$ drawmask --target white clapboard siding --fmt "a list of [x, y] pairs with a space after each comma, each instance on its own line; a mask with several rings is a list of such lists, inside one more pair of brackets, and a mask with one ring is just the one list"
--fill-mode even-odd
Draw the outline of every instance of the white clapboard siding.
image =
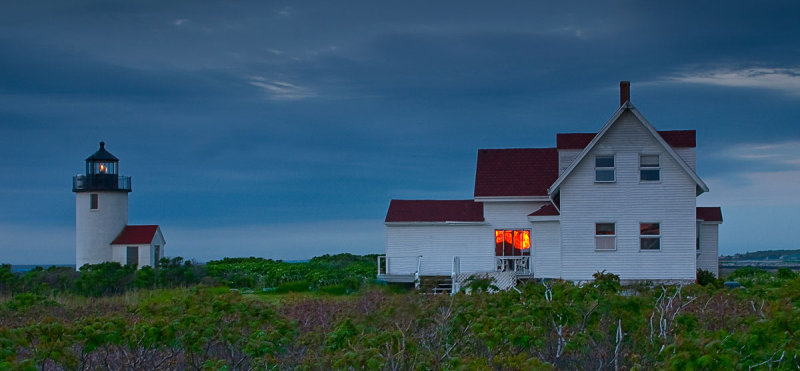
[[561, 230], [559, 221], [543, 221], [533, 223], [531, 241], [532, 239], [532, 264], [534, 277], [539, 278], [561, 278]]
[[[659, 279], [694, 280], [696, 268], [695, 231], [695, 183], [663, 149], [630, 112], [625, 112], [561, 186], [562, 274], [563, 279], [580, 280], [591, 279], [593, 273], [603, 270], [620, 275], [621, 279], [639, 280]], [[661, 181], [656, 183], [639, 183], [639, 156], [641, 154], [659, 154], [661, 159]], [[616, 183], [594, 183], [594, 157], [598, 154], [615, 154]], [[616, 222], [616, 251], [595, 251], [594, 242], [595, 226], [597, 222]], [[640, 222], [656, 222], [661, 224], [661, 249], [656, 251], [640, 251], [639, 226]]]
[[697, 172], [696, 165], [696, 153], [695, 148], [688, 147], [690, 148], [673, 148], [676, 153], [680, 156], [693, 171]]
[[387, 249], [386, 253], [390, 263], [389, 274], [393, 275], [412, 274], [417, 270], [417, 256], [422, 256], [420, 275], [448, 275], [452, 272], [453, 256], [460, 256], [462, 273], [492, 271], [494, 266], [494, 236], [492, 228], [486, 225], [460, 225], [454, 224], [422, 225], [395, 225], [387, 224]]
[[[581, 149], [558, 149], [559, 157], [559, 175], [561, 175], [574, 160], [581, 151]], [[685, 148], [673, 148], [676, 153], [682, 158], [693, 171], [696, 171], [696, 153], [695, 148], [689, 147]]]
[[702, 223], [700, 227], [700, 246], [699, 253], [697, 257], [697, 268], [706, 270], [711, 272], [718, 276], [719, 274], [718, 251], [718, 224], [710, 224]]
[[[528, 215], [542, 207], [546, 203], [542, 202], [535, 202], [528, 201], [524, 202], [484, 202], [484, 218], [487, 223], [492, 226], [492, 229], [531, 229], [531, 224], [528, 219]], [[492, 244], [491, 248], [494, 248]]]
[[577, 156], [583, 149], [558, 149], [559, 157], [559, 175], [561, 175], [566, 169], [574, 160]]

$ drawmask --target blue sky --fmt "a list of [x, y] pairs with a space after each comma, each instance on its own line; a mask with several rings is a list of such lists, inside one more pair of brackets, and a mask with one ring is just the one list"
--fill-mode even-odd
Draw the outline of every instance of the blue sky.
[[231, 255], [299, 259], [335, 252], [378, 253], [384, 249], [383, 220], [390, 198], [471, 198], [477, 148], [554, 147], [555, 133], [597, 131], [618, 107], [618, 81], [632, 81], [632, 101], [658, 130], [697, 129], [698, 173], [712, 190], [698, 198], [698, 205], [722, 205], [725, 221], [720, 232], [722, 254], [763, 249], [800, 248], [789, 233], [800, 220], [800, 26], [798, 2], [706, 1], [702, 2], [568, 1], [552, 4], [534, 1], [402, 1], [139, 1], [9, 1], [0, 13], [0, 225], [0, 262], [21, 263], [74, 263], [74, 201], [70, 177], [83, 171], [83, 160], [96, 150], [101, 139], [120, 160], [121, 173], [133, 176], [129, 223], [161, 225], [167, 240], [166, 254], [205, 261]]

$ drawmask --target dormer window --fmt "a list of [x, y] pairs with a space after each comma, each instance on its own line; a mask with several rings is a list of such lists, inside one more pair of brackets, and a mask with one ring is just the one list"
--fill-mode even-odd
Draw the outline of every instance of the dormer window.
[[660, 181], [660, 157], [658, 154], [652, 155], [646, 155], [642, 154], [640, 157], [640, 181], [645, 182], [656, 182]]
[[615, 160], [613, 155], [599, 155], [595, 157], [595, 182], [615, 182]]

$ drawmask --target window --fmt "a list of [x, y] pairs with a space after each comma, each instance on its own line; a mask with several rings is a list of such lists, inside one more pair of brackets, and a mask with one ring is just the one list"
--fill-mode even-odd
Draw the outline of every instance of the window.
[[126, 264], [129, 265], [134, 266], [138, 266], [139, 261], [138, 256], [138, 247], [136, 246], [127, 246], [127, 255]]
[[660, 223], [640, 223], [640, 250], [660, 250]]
[[595, 182], [615, 182], [615, 161], [613, 155], [605, 155], [601, 156], [595, 156]]
[[115, 168], [115, 164], [112, 162], [98, 162], [94, 163], [94, 174], [114, 174], [116, 173]]
[[529, 256], [531, 243], [529, 230], [495, 230], [495, 242], [496, 240], [495, 252], [496, 256]]
[[615, 223], [595, 223], [595, 250], [616, 250], [615, 237]]
[[696, 249], [699, 254], [700, 250], [700, 240], [701, 238], [700, 233], [702, 224], [699, 220], [696, 224]]
[[98, 208], [99, 199], [98, 194], [90, 194], [90, 209], [93, 210], [97, 210]]
[[640, 181], [645, 182], [655, 182], [660, 181], [660, 155], [640, 155]]

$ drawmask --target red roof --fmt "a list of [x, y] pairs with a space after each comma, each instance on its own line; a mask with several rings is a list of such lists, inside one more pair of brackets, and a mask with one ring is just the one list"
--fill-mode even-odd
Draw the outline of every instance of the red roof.
[[483, 212], [483, 204], [472, 200], [391, 200], [386, 217], [385, 222], [445, 222], [449, 221], [458, 222], [480, 222], [484, 221]]
[[549, 203], [544, 205], [540, 208], [529, 215], [530, 216], [555, 216], [560, 215], [558, 211], [555, 206], [551, 203]]
[[696, 217], [697, 219], [709, 222], [722, 222], [723, 220], [721, 211], [721, 207], [696, 207]]
[[156, 232], [159, 226], [157, 225], [127, 225], [117, 237], [116, 237], [111, 244], [149, 244], [153, 241]]
[[480, 197], [547, 196], [547, 189], [558, 177], [558, 151], [554, 148], [531, 148], [527, 149], [479, 149], [478, 153], [474, 197]]
[[596, 133], [557, 133], [556, 137], [557, 145], [557, 149], [582, 149], [586, 147], [596, 135]]
[[[671, 147], [678, 148], [696, 147], [696, 130], [674, 130], [672, 131], [657, 131], [661, 136]], [[557, 149], [581, 149], [585, 148], [597, 133], [557, 133]]]

